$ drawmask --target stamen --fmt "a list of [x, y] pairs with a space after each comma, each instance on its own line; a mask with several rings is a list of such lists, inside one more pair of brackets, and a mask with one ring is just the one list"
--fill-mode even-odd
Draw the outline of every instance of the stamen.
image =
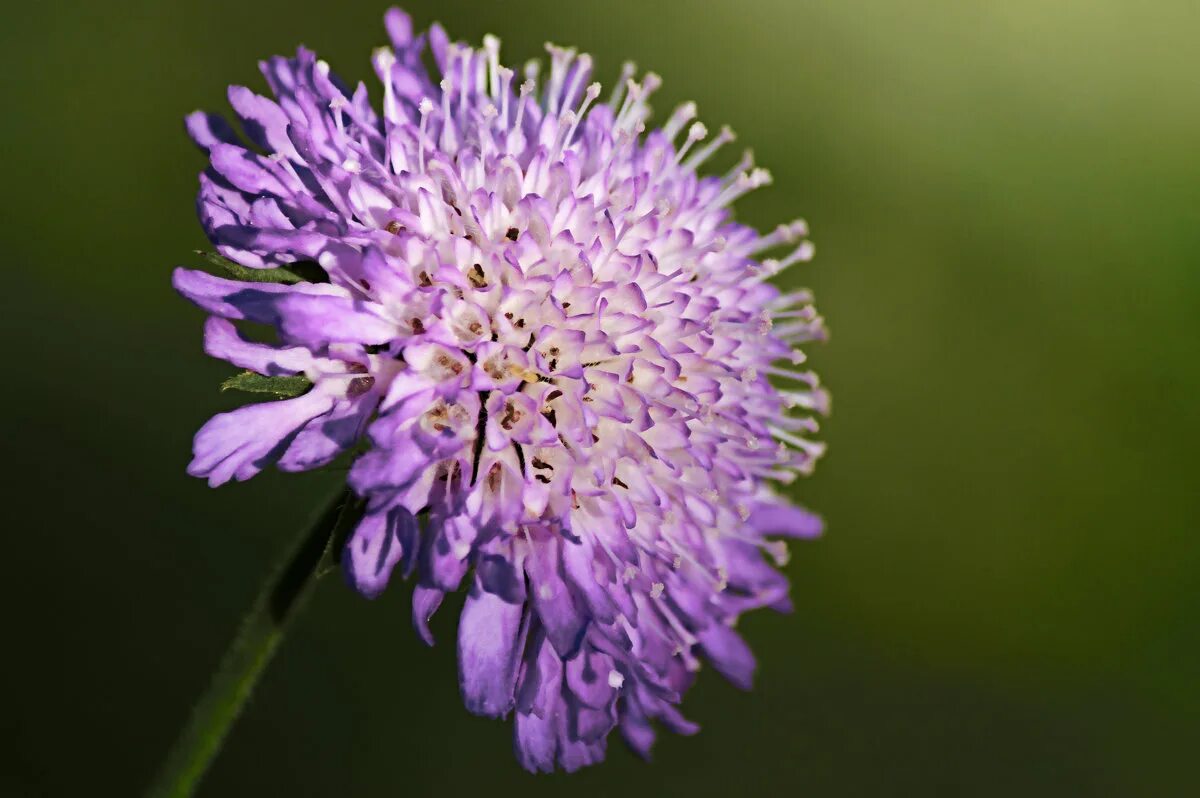
[[419, 102], [418, 109], [421, 115], [421, 120], [418, 132], [418, 164], [420, 173], [425, 173], [425, 146], [428, 116], [433, 110], [433, 103], [427, 96]]
[[489, 95], [497, 99], [499, 91], [499, 59], [500, 41], [494, 34], [488, 34], [483, 37], [483, 44], [487, 57], [489, 81]]
[[632, 61], [625, 61], [622, 66], [621, 72], [614, 86], [614, 90], [608, 102], [611, 107], [617, 107], [622, 101], [625, 89], [627, 84], [636, 72], [636, 64]]
[[535, 86], [540, 75], [542, 63], [536, 59], [530, 59], [525, 63], [523, 71], [527, 81], [532, 82]]
[[680, 163], [692, 145], [694, 143], [701, 140], [707, 136], [707, 129], [705, 125], [699, 121], [690, 126], [686, 140], [675, 157], [675, 163]]
[[767, 426], [773, 437], [799, 449], [805, 450], [809, 448], [813, 443], [790, 433], [775, 424], [772, 424]]
[[569, 105], [573, 102], [575, 94], [583, 80], [590, 75], [591, 69], [591, 56], [585, 53], [580, 55], [576, 60], [576, 67], [570, 83], [567, 87], [562, 99], [562, 103], [564, 107]]
[[808, 234], [808, 226], [804, 219], [797, 219], [790, 223], [779, 225], [772, 233], [758, 238], [749, 245], [745, 251], [749, 254], [753, 254], [773, 248], [784, 243], [793, 243]]
[[601, 86], [597, 81], [588, 86], [582, 103], [578, 111], [574, 113], [574, 118], [563, 142], [563, 149], [569, 147], [571, 141], [579, 124], [583, 119], [587, 112], [591, 104], [599, 95], [601, 90]]
[[385, 119], [392, 121], [397, 118], [397, 112], [392, 75], [392, 68], [397, 61], [391, 48], [382, 47], [377, 49], [374, 54], [377, 67], [382, 74], [384, 93], [383, 107]]
[[449, 79], [443, 78], [439, 85], [442, 91], [442, 103], [441, 110], [443, 119], [442, 124], [442, 130], [439, 139], [439, 146], [444, 150], [449, 150], [448, 138], [452, 126], [450, 108], [450, 93], [452, 89], [452, 84]]
[[558, 124], [558, 129], [568, 134], [561, 139], [556, 136], [555, 141], [555, 145], [550, 154], [551, 159], [556, 159], [559, 155], [564, 147], [569, 137], [574, 131], [578, 123], [578, 118], [573, 111], [567, 110], [560, 116]]
[[536, 82], [532, 79], [527, 79], [520, 87], [519, 93], [520, 95], [513, 129], [518, 131], [522, 129], [522, 124], [525, 107], [529, 97], [534, 91], [536, 87]]
[[498, 71], [500, 86], [500, 118], [502, 127], [508, 128], [509, 123], [509, 104], [511, 83], [514, 74], [512, 70], [506, 67], [499, 67]]
[[673, 142], [676, 137], [685, 124], [695, 118], [697, 111], [697, 105], [693, 102], [689, 101], [676, 108], [672, 115], [664, 126], [663, 131], [668, 141]]
[[572, 48], [561, 48], [547, 41], [545, 48], [551, 57], [551, 75], [547, 88], [545, 100], [547, 112], [552, 115], [558, 113], [560, 102], [560, 92], [570, 63], [574, 58], [576, 51]]
[[628, 90], [614, 122], [614, 129], [619, 131], [623, 130], [626, 117], [631, 113], [632, 106], [639, 100], [643, 93], [643, 87], [631, 78], [625, 81]]
[[702, 148], [692, 155], [683, 164], [684, 168], [694, 171], [705, 162], [721, 147], [725, 144], [736, 140], [736, 136], [729, 126], [723, 126], [716, 137]]
[[334, 118], [335, 125], [340, 135], [345, 136], [344, 123], [344, 117], [340, 110], [349, 104], [345, 97], [339, 94], [329, 101], [329, 107]]
[[749, 172], [743, 172], [727, 187], [719, 194], [710, 205], [710, 209], [726, 206], [745, 194], [753, 190], [769, 184], [773, 181], [770, 172], [762, 168], [756, 168]]
[[817, 377], [813, 371], [801, 372], [780, 368], [773, 365], [767, 365], [763, 370], [767, 373], [780, 377], [805, 383], [814, 388], [817, 384]]
[[471, 48], [464, 48], [460, 51], [461, 67], [461, 80], [459, 88], [459, 106], [458, 119], [465, 118], [469, 83], [469, 72], [472, 59], [474, 52]]

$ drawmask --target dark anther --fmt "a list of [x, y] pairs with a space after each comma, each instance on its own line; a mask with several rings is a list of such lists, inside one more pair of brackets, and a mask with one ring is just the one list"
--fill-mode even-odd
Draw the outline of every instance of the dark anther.
[[422, 270], [418, 276], [418, 284], [422, 287], [432, 287], [432, 279], [426, 271]]
[[477, 263], [473, 265], [468, 277], [469, 281], [475, 288], [482, 289], [487, 287], [487, 283], [486, 276], [482, 268], [481, 264]]
[[552, 471], [554, 470], [553, 466], [540, 459], [541, 458], [534, 457], [531, 462], [533, 467], [537, 469], [551, 470]]
[[385, 227], [386, 232], [397, 235], [405, 230], [404, 226], [397, 221], [393, 220], [388, 222]]
[[375, 380], [374, 376], [355, 377], [350, 383], [347, 392], [348, 397], [352, 398], [360, 396], [366, 393], [373, 387]]
[[[463, 367], [459, 361], [452, 359], [444, 353], [439, 353], [435, 359], [435, 363], [443, 369], [455, 375], [461, 375], [463, 371]], [[463, 353], [468, 355], [469, 358], [474, 356], [467, 353]]]
[[520, 231], [515, 227], [511, 227], [506, 231], [506, 236], [509, 240], [514, 241], [518, 239]]
[[414, 334], [422, 334], [426, 332], [422, 321], [420, 318], [414, 317], [411, 321], [411, 326]]
[[613, 480], [613, 484], [623, 488], [628, 489], [628, 485], [619, 478], [614, 476]]
[[[535, 342], [535, 335], [531, 332], [530, 338], [526, 345], [523, 347], [523, 351], [528, 352], [533, 346]], [[522, 324], [517, 326], [523, 326], [523, 319]]]
[[540, 474], [534, 474], [536, 480], [545, 484], [549, 484], [552, 480], [550, 478], [544, 475]]
[[365, 279], [360, 279], [359, 282], [363, 289], [369, 291], [371, 290], [371, 286], [369, 282]]
[[512, 429], [513, 425], [521, 419], [522, 415], [519, 409], [513, 403], [509, 402], [505, 406], [505, 410], [500, 422], [500, 426], [507, 431]]
[[552, 426], [556, 427], [556, 411], [552, 408], [547, 408], [542, 411], [543, 414]]

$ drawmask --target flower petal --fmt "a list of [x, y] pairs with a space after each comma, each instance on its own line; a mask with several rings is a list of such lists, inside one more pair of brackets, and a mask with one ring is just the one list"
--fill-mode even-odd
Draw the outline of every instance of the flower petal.
[[302, 347], [276, 347], [248, 341], [241, 337], [235, 325], [227, 320], [215, 316], [208, 319], [205, 326], [205, 352], [211, 356], [225, 360], [239, 367], [269, 376], [289, 375], [303, 372], [313, 364], [314, 358], [310, 351]]
[[747, 523], [764, 535], [780, 535], [796, 538], [812, 538], [820, 536], [823, 530], [823, 523], [821, 518], [808, 510], [790, 505], [776, 502], [760, 502], [752, 511]]
[[715, 668], [731, 682], [741, 689], [747, 690], [751, 689], [756, 662], [752, 652], [740, 635], [731, 628], [720, 622], [715, 622], [697, 635], [704, 652]]
[[500, 718], [513, 708], [517, 670], [525, 642], [527, 622], [524, 602], [512, 603], [498, 595], [484, 591], [477, 579], [464, 605], [459, 624], [458, 641], [460, 685], [467, 709], [475, 714]]
[[416, 519], [403, 508], [393, 507], [370, 512], [360, 521], [346, 547], [343, 557], [343, 566], [350, 584], [367, 598], [377, 597], [384, 589], [395, 565], [403, 558], [412, 556], [412, 549], [417, 541], [418, 529]]
[[216, 144], [242, 145], [236, 133], [224, 119], [217, 115], [196, 110], [185, 118], [185, 126], [189, 135], [198, 146], [206, 151], [210, 151]]
[[387, 343], [398, 335], [396, 325], [384, 317], [382, 307], [374, 303], [338, 296], [293, 293], [280, 298], [277, 303], [281, 330], [288, 339], [310, 343], [348, 342], [371, 345]]
[[281, 322], [278, 304], [282, 297], [300, 295], [327, 296], [343, 296], [344, 290], [328, 284], [298, 283], [293, 285], [265, 283], [248, 283], [217, 277], [202, 271], [181, 268], [177, 268], [173, 275], [173, 284], [176, 290], [192, 302], [208, 312], [228, 319], [248, 321], [276, 326]]
[[207, 477], [210, 485], [215, 487], [233, 479], [246, 480], [258, 473], [282, 454], [296, 432], [314, 418], [328, 411], [334, 403], [333, 398], [316, 392], [311, 392], [293, 399], [251, 405], [213, 417], [196, 435], [193, 446], [194, 456], [187, 472], [194, 476]]
[[412, 614], [414, 627], [423, 641], [431, 647], [434, 643], [434, 639], [428, 625], [433, 615], [440, 605], [445, 595], [444, 591], [424, 585], [417, 585], [414, 589], [412, 599]]
[[295, 437], [278, 462], [280, 470], [291, 472], [311, 470], [326, 465], [351, 446], [360, 438], [376, 402], [368, 397], [338, 400], [330, 411], [308, 423]]

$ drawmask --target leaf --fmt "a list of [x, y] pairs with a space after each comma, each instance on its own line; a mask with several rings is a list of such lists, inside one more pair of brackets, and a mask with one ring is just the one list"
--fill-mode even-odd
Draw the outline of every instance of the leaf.
[[278, 267], [261, 269], [245, 267], [216, 253], [198, 250], [195, 252], [220, 270], [226, 277], [240, 281], [291, 284], [302, 282], [322, 283], [330, 281], [328, 276], [319, 265], [311, 261], [302, 261]]
[[221, 391], [236, 390], [254, 393], [260, 393], [271, 394], [281, 399], [303, 395], [313, 384], [303, 375], [288, 376], [265, 376], [251, 371], [247, 371], [223, 381], [221, 385]]

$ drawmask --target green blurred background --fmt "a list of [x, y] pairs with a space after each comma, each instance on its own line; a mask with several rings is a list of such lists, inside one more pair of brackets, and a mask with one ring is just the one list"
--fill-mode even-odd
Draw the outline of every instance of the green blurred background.
[[[1190, 795], [1200, 734], [1198, 476], [1200, 344], [1200, 6], [1194, 0], [721, 2], [421, 2], [407, 4], [421, 26], [440, 18], [459, 39], [498, 33], [510, 64], [538, 54], [547, 38], [592, 51], [609, 83], [625, 57], [664, 75], [657, 120], [677, 102], [694, 98], [711, 128], [728, 121], [777, 179], [742, 205], [740, 218], [761, 227], [805, 215], [819, 249], [816, 262], [786, 276], [814, 288], [834, 337], [812, 357], [835, 395], [828, 458], [796, 493], [829, 519], [825, 539], [793, 549], [795, 615], [751, 615], [742, 627], [761, 659], [756, 691], [743, 695], [706, 670], [685, 707], [705, 728], [696, 738], [663, 737], [649, 766], [614, 741], [609, 763], [572, 776], [529, 777], [511, 760], [508, 724], [468, 717], [456, 692], [452, 609], [437, 617], [438, 647], [425, 649], [409, 629], [406, 588], [366, 603], [333, 579], [320, 585], [201, 791], [203, 795], [760, 795]], [[0, 788], [7, 795], [135, 795], [149, 778], [273, 559], [336, 481], [328, 475], [266, 476], [214, 492], [184, 475], [192, 432], [211, 414], [238, 402], [215, 389], [230, 368], [201, 354], [201, 314], [171, 294], [168, 272], [204, 243], [192, 207], [201, 156], [184, 137], [180, 118], [195, 107], [224, 111], [226, 83], [262, 86], [254, 62], [306, 42], [348, 79], [370, 78], [368, 50], [384, 41], [381, 3], [235, 2], [26, 4], [1, 31], [4, 280], [0, 325], [12, 348], [3, 400], [6, 445], [10, 667]]]

